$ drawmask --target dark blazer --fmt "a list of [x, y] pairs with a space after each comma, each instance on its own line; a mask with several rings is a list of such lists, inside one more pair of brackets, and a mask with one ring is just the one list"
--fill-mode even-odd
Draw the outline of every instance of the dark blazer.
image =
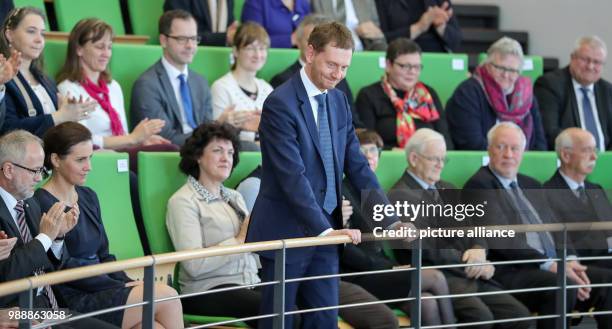
[[[612, 215], [612, 206], [604, 190], [600, 185], [592, 183], [588, 181], [584, 182], [585, 190], [588, 200], [588, 204], [582, 204], [570, 188], [557, 169], [553, 176], [543, 184], [545, 188], [552, 191], [546, 191], [549, 203], [556, 219], [565, 222], [581, 222], [604, 221], [609, 220]], [[612, 231], [606, 230], [596, 230], [585, 232], [568, 232], [568, 236], [579, 255], [580, 256], [600, 256], [608, 254], [608, 247], [606, 239], [612, 236]]]
[[[227, 33], [223, 32], [212, 32], [211, 19], [207, 1], [197, 0], [165, 0], [163, 8], [166, 11], [177, 9], [181, 9], [191, 13], [194, 17], [197, 23], [198, 29], [198, 35], [202, 38], [199, 45], [220, 46], [226, 46]], [[225, 0], [227, 4], [227, 19], [226, 26], [231, 25], [234, 21], [234, 0]]]
[[[487, 147], [487, 140], [486, 136], [488, 131], [496, 122], [497, 116], [487, 99], [485, 92], [475, 78], [471, 78], [461, 83], [456, 89], [446, 105], [446, 115], [451, 136], [456, 150], [485, 150]], [[530, 112], [533, 119], [533, 131], [532, 136], [527, 145], [529, 150], [547, 150], [547, 145], [541, 120], [538, 104], [534, 96]]]
[[[160, 60], [141, 75], [133, 85], [130, 110], [132, 123], [136, 124], [145, 118], [163, 119], [166, 123], [160, 134], [164, 138], [169, 139], [173, 144], [182, 145], [190, 134], [183, 134], [180, 109], [170, 80]], [[189, 69], [187, 82], [190, 90], [196, 124], [212, 121], [212, 98], [206, 78]]]
[[[484, 221], [485, 225], [518, 225], [523, 224], [507, 192], [488, 166], [482, 166], [466, 183], [463, 190], [466, 194], [484, 196], [487, 203]], [[533, 259], [546, 259], [546, 256], [527, 245], [526, 233], [517, 233], [515, 238], [501, 239], [488, 239], [489, 253], [489, 258], [494, 261]], [[518, 174], [517, 179], [519, 185], [525, 196], [536, 210], [543, 223], [553, 223], [553, 215], [539, 182], [529, 176]], [[530, 268], [539, 268], [540, 263], [533, 263], [529, 264], [519, 264], [508, 266], [500, 266], [496, 271], [496, 275], [511, 269]], [[574, 250], [568, 246], [568, 254], [572, 254]], [[469, 195], [466, 200], [470, 201]]]
[[[76, 186], [80, 214], [78, 224], [65, 236], [65, 244], [70, 253], [70, 257], [66, 261], [64, 268], [73, 268], [108, 262], [115, 261], [115, 256], [109, 253], [109, 245], [107, 235], [101, 217], [100, 205], [96, 194], [93, 190], [87, 187]], [[79, 280], [64, 284], [59, 287], [60, 292], [66, 289], [77, 289], [83, 292], [94, 292], [114, 288], [124, 287], [125, 283], [131, 281], [124, 272], [120, 271]], [[58, 201], [54, 196], [44, 189], [40, 189], [35, 192], [35, 198], [39, 201], [42, 211], [45, 212]]]
[[[247, 242], [316, 236], [330, 228], [338, 229], [343, 226], [339, 211], [335, 211], [333, 216], [327, 216], [322, 209], [326, 188], [326, 178], [319, 146], [318, 131], [308, 97], [299, 72], [287, 82], [275, 89], [265, 101], [259, 130], [261, 141], [262, 165], [262, 179], [260, 191], [253, 209], [247, 236]], [[327, 96], [329, 121], [334, 157], [336, 190], [340, 192], [343, 172], [358, 190], [377, 190], [371, 201], [382, 204], [388, 202], [366, 160], [359, 150], [359, 144], [354, 132], [349, 104], [345, 94], [335, 89], [330, 89]], [[307, 253], [313, 252], [311, 247], [287, 250], [287, 263], [294, 262]], [[396, 219], [389, 219], [380, 223], [385, 228]], [[262, 257], [273, 258], [273, 252], [261, 252]], [[341, 194], [337, 193], [337, 204], [341, 206]]]
[[[551, 72], [542, 76], [536, 80], [534, 88], [534, 93], [539, 102], [543, 125], [547, 141], [550, 149], [554, 149], [554, 140], [559, 133], [566, 128], [571, 127], [580, 127], [581, 125], [578, 106], [570, 72], [568, 67]], [[594, 84], [594, 92], [599, 120], [604, 138], [605, 149], [612, 150], [612, 84], [604, 79], [601, 79]]]
[[[44, 114], [42, 105], [38, 98], [22, 74], [18, 72], [17, 77], [21, 81], [29, 96], [36, 111], [36, 116], [29, 117], [26, 101], [16, 83], [12, 80], [6, 83], [6, 92], [5, 96], [6, 102], [6, 115], [2, 130], [3, 133], [17, 129], [24, 129], [40, 137], [50, 128], [54, 126], [53, 120], [51, 114]], [[54, 82], [48, 77], [36, 71], [32, 71], [33, 76], [37, 79], [47, 92], [57, 110], [58, 103], [57, 96], [57, 89]]]
[[299, 24], [310, 12], [310, 2], [307, 0], [294, 0], [294, 8], [293, 12], [289, 11], [281, 0], [246, 0], [244, 3], [241, 20], [243, 22], [253, 21], [258, 23], [265, 28], [269, 35], [272, 48], [292, 48], [291, 39], [291, 35], [295, 30]]
[[[441, 6], [445, 1], [450, 4], [450, 0], [375, 0], [380, 21], [380, 26], [388, 42], [390, 42], [400, 37], [410, 38], [410, 25], [419, 21], [426, 9], [432, 6]], [[462, 36], [458, 22], [454, 14], [447, 24], [444, 34], [442, 37], [436, 32], [433, 26], [427, 31], [422, 34], [415, 40], [420, 46], [424, 52], [454, 52], [458, 51]]]
[[[350, 105], [353, 118], [353, 123], [356, 128], [363, 128], [365, 127], [358, 114], [355, 106], [353, 100], [353, 95], [349, 86], [345, 79], [342, 79], [335, 88], [345, 93]], [[296, 73], [300, 70], [302, 66], [298, 60], [293, 64], [283, 71], [277, 74], [271, 79], [270, 84], [275, 88], [276, 88], [288, 80]]]
[[[357, 111], [366, 128], [377, 132], [383, 139], [385, 149], [390, 149], [398, 146], [397, 142], [396, 131], [397, 126], [396, 121], [396, 111], [388, 97], [385, 93], [380, 82], [374, 82], [374, 83], [361, 89], [358, 94], [356, 102]], [[426, 87], [432, 95], [433, 101], [441, 117], [436, 121], [431, 123], [427, 123], [417, 119], [414, 120], [416, 129], [423, 128], [429, 128], [437, 131], [443, 135], [445, 139], [447, 149], [453, 150], [453, 145], [448, 128], [445, 111], [435, 90], [430, 86], [426, 85]], [[405, 93], [400, 91], [397, 97], [403, 97]]]
[[[57, 259], [50, 249], [47, 253], [40, 242], [34, 238], [39, 232], [39, 224], [41, 217], [41, 211], [37, 201], [33, 198], [25, 200], [25, 209], [26, 221], [30, 230], [33, 239], [25, 245], [22, 239], [19, 230], [14, 221], [4, 201], [0, 197], [0, 230], [3, 230], [10, 237], [17, 237], [17, 241], [8, 259], [0, 261], [0, 277], [1, 281], [7, 281], [19, 279], [31, 276], [40, 271], [51, 272], [62, 267], [68, 256], [66, 248], [63, 249], [62, 259]], [[10, 295], [8, 296], [0, 297], [0, 305], [18, 305], [18, 295]], [[34, 298], [34, 303], [36, 307], [49, 307], [47, 298]]]

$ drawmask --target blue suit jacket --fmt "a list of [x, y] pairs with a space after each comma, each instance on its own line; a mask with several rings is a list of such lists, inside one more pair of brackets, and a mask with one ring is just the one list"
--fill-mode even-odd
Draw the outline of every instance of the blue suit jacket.
[[[342, 225], [339, 211], [335, 211], [333, 216], [327, 216], [322, 209], [326, 188], [326, 178], [319, 146], [318, 130], [306, 91], [298, 72], [289, 80], [274, 90], [264, 103], [259, 131], [261, 143], [262, 163], [262, 180], [260, 190], [252, 212], [247, 238], [247, 242], [317, 236], [328, 228], [340, 229]], [[371, 202], [384, 203], [388, 202], [366, 160], [359, 150], [359, 144], [354, 132], [349, 102], [345, 95], [337, 89], [328, 90], [328, 112], [334, 155], [338, 206], [341, 204], [341, 190], [342, 174], [344, 173], [357, 190], [375, 190]], [[287, 263], [300, 259], [300, 254], [307, 252], [308, 248], [290, 249], [287, 254]], [[271, 258], [274, 252], [261, 252], [262, 256]], [[381, 226], [387, 227], [394, 219], [388, 219], [383, 222]]]

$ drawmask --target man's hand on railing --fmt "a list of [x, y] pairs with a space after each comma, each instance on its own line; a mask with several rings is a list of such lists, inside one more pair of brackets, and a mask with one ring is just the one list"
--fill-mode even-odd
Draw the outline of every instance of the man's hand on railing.
[[[566, 262], [566, 275], [574, 284], [583, 285], [587, 285], [591, 283], [586, 272], [587, 266], [580, 264], [577, 260], [574, 260]], [[584, 301], [590, 298], [591, 287], [582, 287], [578, 289], [577, 297], [580, 301]], [[557, 262], [554, 262], [551, 266], [549, 270], [554, 273], [557, 273]]]
[[338, 230], [333, 230], [329, 232], [326, 236], [347, 235], [351, 238], [353, 244], [359, 244], [361, 241], [361, 233], [359, 230], [355, 229], [342, 229]]

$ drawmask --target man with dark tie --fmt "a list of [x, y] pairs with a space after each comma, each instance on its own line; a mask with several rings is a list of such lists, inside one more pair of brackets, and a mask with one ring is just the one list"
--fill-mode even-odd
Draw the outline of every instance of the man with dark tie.
[[[359, 243], [361, 238], [359, 230], [343, 229], [340, 208], [342, 175], [345, 174], [357, 189], [374, 191], [371, 202], [383, 204], [388, 202], [366, 160], [360, 151], [353, 127], [348, 98], [334, 87], [344, 78], [351, 61], [353, 44], [351, 32], [341, 24], [332, 22], [316, 26], [309, 37], [305, 60], [305, 66], [288, 81], [273, 91], [264, 103], [260, 127], [260, 135], [262, 159], [261, 187], [254, 206], [247, 235], [247, 242], [319, 236], [348, 235], [354, 243]], [[285, 278], [338, 274], [338, 245], [287, 249], [285, 269]], [[292, 311], [298, 302], [300, 308], [312, 308], [338, 305], [338, 278], [327, 278], [288, 284], [285, 291], [285, 311]], [[337, 329], [337, 309], [302, 313], [302, 328]], [[275, 259], [273, 251], [259, 252], [262, 266], [262, 281], [274, 280]], [[261, 314], [272, 314], [274, 302], [273, 286], [264, 286], [262, 293]], [[398, 220], [394, 217], [385, 219], [376, 226], [388, 227]], [[272, 318], [260, 320], [259, 328], [272, 328]], [[288, 315], [285, 319], [285, 328], [292, 328], [292, 317]]]
[[162, 58], [140, 76], [133, 85], [130, 110], [131, 116], [131, 122], [139, 122], [145, 118], [154, 119], [163, 119], [166, 123], [159, 135], [178, 145], [183, 145], [186, 139], [198, 125], [212, 120], [212, 102], [210, 90], [206, 78], [192, 70], [188, 68], [197, 50], [200, 37], [197, 33], [197, 24], [191, 13], [178, 9], [165, 12], [159, 20], [160, 43], [163, 50]]
[[[480, 168], [465, 184], [463, 192], [472, 194], [479, 192], [486, 196], [486, 225], [530, 225], [551, 223], [554, 219], [545, 194], [539, 182], [532, 178], [518, 173], [526, 144], [526, 138], [519, 126], [511, 122], [501, 122], [492, 127], [487, 134], [488, 146], [489, 164]], [[489, 239], [489, 257], [492, 261], [541, 260], [541, 262], [497, 266], [494, 278], [508, 289], [519, 289], [557, 286], [557, 262], [551, 260], [557, 257], [557, 247], [553, 234], [546, 232], [517, 233], [515, 238]], [[612, 296], [610, 287], [600, 288], [581, 287], [567, 290], [567, 312], [576, 309], [586, 311], [593, 307], [602, 311], [612, 310]], [[568, 284], [608, 283], [612, 281], [612, 274], [609, 270], [590, 265], [586, 266], [575, 259], [576, 252], [568, 246], [566, 268]], [[556, 314], [556, 290], [527, 292], [515, 295], [532, 311], [542, 315]], [[599, 329], [612, 328], [612, 315], [595, 316]], [[556, 319], [538, 320], [537, 329], [557, 329]]]
[[570, 127], [579, 127], [587, 130], [592, 133], [595, 138], [597, 149], [603, 151], [612, 149], [612, 84], [601, 77], [607, 54], [606, 44], [598, 36], [586, 36], [578, 39], [571, 55], [569, 66], [543, 75], [535, 82], [534, 93], [539, 103], [544, 128], [549, 147], [549, 149], [553, 149], [556, 136], [564, 129]]
[[[437, 131], [427, 128], [422, 128], [417, 130], [405, 146], [405, 150], [408, 167], [403, 175], [389, 191], [389, 199], [393, 205], [396, 201], [417, 204], [423, 201], [427, 204], [441, 204], [453, 200], [457, 193], [454, 185], [441, 179], [441, 173], [447, 161], [445, 137]], [[492, 295], [452, 298], [452, 306], [459, 323], [486, 321], [529, 316], [529, 310], [510, 294], [497, 294]], [[423, 254], [423, 266], [437, 265], [483, 263], [487, 262], [487, 246], [485, 240], [472, 238], [458, 239], [437, 239], [432, 246], [425, 243]], [[464, 294], [499, 291], [503, 290], [500, 284], [491, 279], [495, 272], [495, 266], [491, 264], [481, 266], [467, 266], [463, 268], [442, 269], [448, 283], [450, 294]], [[428, 226], [448, 227], [454, 224], [442, 218], [418, 218], [415, 222], [418, 228], [424, 229]], [[529, 321], [514, 321], [495, 325], [495, 329], [527, 328], [531, 325]], [[396, 250], [396, 256], [401, 263], [407, 264], [411, 261], [405, 250]], [[472, 328], [491, 328], [488, 324]]]
[[[590, 182], [586, 178], [595, 168], [597, 157], [597, 151], [595, 139], [589, 131], [579, 128], [567, 128], [558, 135], [555, 141], [555, 148], [561, 166], [544, 185], [549, 202], [556, 218], [565, 222], [579, 222], [608, 221], [612, 219], [612, 206], [603, 188], [598, 184]], [[609, 256], [612, 252], [612, 230], [585, 231], [567, 232], [569, 237], [579, 256]], [[612, 259], [602, 260], [583, 261], [587, 265], [595, 265], [612, 269]]]
[[[35, 186], [42, 180], [44, 153], [41, 139], [23, 130], [16, 130], [0, 137], [0, 228], [9, 237], [18, 239], [8, 259], [0, 261], [0, 281], [9, 281], [42, 274], [59, 269], [68, 256], [63, 240], [65, 235], [76, 225], [79, 214], [78, 205], [65, 213], [66, 204], [57, 202], [47, 213], [41, 215], [40, 207], [33, 196]], [[33, 307], [51, 310], [59, 310], [58, 297], [49, 285], [34, 290]], [[111, 325], [96, 319], [91, 318], [71, 322], [68, 327], [87, 329], [98, 328], [116, 328]], [[18, 295], [0, 296], [0, 307], [14, 306], [18, 304]]]

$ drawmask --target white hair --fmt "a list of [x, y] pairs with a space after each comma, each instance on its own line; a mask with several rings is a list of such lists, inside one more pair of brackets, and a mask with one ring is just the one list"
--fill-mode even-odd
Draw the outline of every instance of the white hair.
[[516, 56], [520, 59], [521, 65], [521, 69], [523, 64], [524, 58], [524, 54], [521, 46], [519, 42], [511, 38], [507, 37], [502, 37], [490, 46], [487, 51], [487, 60], [484, 62], [488, 63], [492, 62], [494, 55], [498, 54], [503, 57], [510, 55]]
[[[408, 159], [411, 153], [416, 152], [414, 153], [422, 154], [425, 150], [426, 144], [427, 144], [433, 141], [439, 141], [445, 144], [445, 140], [443, 135], [436, 131], [432, 129], [428, 128], [421, 128], [416, 130], [414, 134], [410, 138], [405, 146], [405, 150], [406, 158]], [[410, 163], [408, 160], [408, 165], [410, 168]]]
[[561, 151], [565, 149], [570, 149], [574, 147], [574, 142], [575, 138], [574, 134], [578, 132], [585, 132], [591, 137], [594, 142], [595, 138], [590, 131], [580, 128], [576, 127], [571, 127], [563, 130], [555, 139], [555, 151], [560, 159], [561, 157]]
[[492, 145], [493, 140], [495, 136], [495, 135], [500, 128], [508, 128], [516, 130], [520, 135], [521, 137], [522, 144], [522, 148], [525, 149], [527, 143], [525, 135], [523, 131], [518, 125], [513, 122], [509, 121], [504, 121], [496, 123], [492, 128], [491, 127], [487, 133], [487, 142], [489, 146]]
[[593, 36], [583, 36], [577, 39], [574, 45], [574, 50], [573, 48], [572, 54], [575, 54], [583, 45], [587, 45], [593, 48], [597, 48], [602, 49], [605, 55], [607, 56], [607, 47], [604, 41], [599, 37], [595, 35]]
[[8, 133], [0, 138], [0, 165], [6, 162], [22, 162], [25, 158], [26, 154], [24, 151], [27, 145], [34, 143], [39, 144], [42, 148], [43, 144], [41, 139], [27, 131], [23, 130], [15, 130]]

